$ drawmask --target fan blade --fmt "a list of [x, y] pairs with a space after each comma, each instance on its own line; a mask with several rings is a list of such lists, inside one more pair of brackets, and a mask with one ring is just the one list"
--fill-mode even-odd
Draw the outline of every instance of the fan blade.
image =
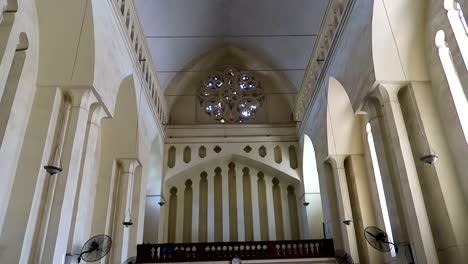
[[368, 231], [366, 231], [366, 233], [375, 238], [376, 240], [377, 238], [377, 236], [376, 236], [370, 232]]

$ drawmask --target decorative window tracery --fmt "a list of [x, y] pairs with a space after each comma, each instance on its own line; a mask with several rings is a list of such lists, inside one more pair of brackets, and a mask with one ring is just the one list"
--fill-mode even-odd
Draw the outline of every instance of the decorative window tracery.
[[464, 92], [462, 84], [457, 71], [453, 62], [450, 50], [445, 40], [445, 35], [444, 31], [440, 30], [436, 33], [435, 42], [439, 52], [439, 57], [441, 61], [443, 68], [445, 74], [447, 79], [449, 88], [454, 102], [456, 111], [465, 137], [466, 142], [468, 143], [468, 100]]
[[447, 16], [453, 31], [460, 51], [466, 67], [468, 70], [468, 26], [461, 5], [457, 1], [451, 0], [445, 0], [444, 6], [447, 11]]
[[262, 107], [264, 98], [263, 91], [258, 80], [254, 77], [252, 73], [245, 71], [240, 71], [230, 65], [210, 75], [207, 79], [202, 81], [198, 96], [204, 112], [214, 119], [223, 123], [240, 123], [251, 119], [257, 112]]

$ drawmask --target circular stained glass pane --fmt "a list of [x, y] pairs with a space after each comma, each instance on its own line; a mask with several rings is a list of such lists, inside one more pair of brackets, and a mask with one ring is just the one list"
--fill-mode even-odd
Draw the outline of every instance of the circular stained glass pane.
[[263, 101], [263, 91], [254, 75], [247, 71], [239, 72], [235, 67], [227, 67], [210, 75], [207, 79], [203, 80], [199, 92], [199, 100], [204, 112], [216, 120], [222, 122], [236, 123], [245, 121], [251, 119], [257, 111], [261, 108]]

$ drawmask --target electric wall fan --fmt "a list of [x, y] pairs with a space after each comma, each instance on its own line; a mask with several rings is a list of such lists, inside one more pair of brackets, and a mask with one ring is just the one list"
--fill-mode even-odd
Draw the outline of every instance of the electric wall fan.
[[80, 254], [78, 258], [78, 264], [82, 259], [86, 262], [94, 262], [99, 260], [108, 254], [111, 248], [112, 240], [110, 236], [101, 234], [102, 235], [97, 235], [89, 239], [83, 246]]
[[136, 260], [137, 259], [136, 256], [132, 256], [134, 257], [129, 257], [129, 258], [125, 260], [126, 261], [122, 263], [124, 264], [135, 264], [137, 263]]
[[397, 245], [390, 241], [386, 232], [379, 228], [374, 226], [370, 226], [365, 228], [364, 233], [366, 239], [369, 244], [374, 248], [379, 251], [383, 252], [387, 252], [391, 251], [392, 245], [395, 249], [396, 252], [397, 250]]
[[335, 258], [338, 264], [354, 264], [354, 262], [351, 256], [345, 251], [341, 249], [337, 249], [335, 252]]

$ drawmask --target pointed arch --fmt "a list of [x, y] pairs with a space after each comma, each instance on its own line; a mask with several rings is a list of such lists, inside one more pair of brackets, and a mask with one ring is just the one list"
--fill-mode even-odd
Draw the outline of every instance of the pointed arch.
[[362, 153], [362, 146], [360, 138], [360, 132], [358, 123], [356, 121], [354, 112], [350, 101], [346, 91], [339, 81], [332, 77], [330, 77], [329, 82], [327, 102], [327, 132], [328, 154], [331, 155], [347, 154], [352, 153]]
[[[175, 124], [198, 123], [217, 123], [217, 121], [213, 120], [203, 112], [198, 101], [197, 91], [199, 87], [200, 81], [208, 77], [210, 73], [226, 65], [232, 65], [241, 70], [263, 69], [261, 71], [257, 70], [253, 73], [264, 89], [264, 93], [265, 97], [262, 109], [258, 111], [253, 119], [248, 121], [253, 123], [288, 122], [292, 122], [292, 110], [294, 106], [294, 95], [296, 92], [294, 85], [284, 74], [277, 71], [270, 71], [276, 68], [269, 63], [258, 54], [256, 52], [232, 45], [225, 45], [210, 50], [189, 62], [170, 80], [166, 80], [167, 86], [165, 94], [168, 99], [168, 107], [171, 113], [171, 123]], [[190, 114], [187, 109], [191, 110]]]
[[137, 101], [133, 76], [129, 75], [122, 80], [117, 97], [115, 110], [111, 118], [103, 119], [101, 123], [100, 152], [100, 156], [99, 171], [97, 187], [98, 190], [95, 201], [95, 206], [93, 218], [93, 233], [106, 233], [106, 219], [108, 212], [101, 208], [107, 208], [108, 204], [107, 197], [112, 193], [110, 182], [116, 181], [115, 166], [115, 160], [123, 157], [128, 158], [139, 158], [138, 134], [141, 127], [137, 125], [138, 116]]
[[239, 162], [251, 167], [257, 168], [266, 174], [275, 175], [279, 180], [289, 182], [294, 185], [300, 184], [300, 179], [286, 173], [282, 171], [277, 168], [273, 167], [269, 164], [260, 160], [251, 159], [250, 157], [242, 156], [235, 154], [231, 154], [209, 159], [203, 160], [203, 162], [187, 168], [172, 175], [168, 177], [167, 175], [165, 176], [164, 183], [165, 186], [175, 184], [178, 178], [182, 177], [187, 174], [188, 171], [198, 170], [202, 170], [211, 164], [215, 164], [220, 163], [224, 161], [235, 162], [239, 161]]
[[384, 81], [429, 80], [429, 72], [427, 66], [426, 53], [425, 49], [426, 45], [426, 40], [424, 36], [426, 21], [426, 1], [420, 0], [409, 1], [403, 0], [395, 0], [391, 1], [373, 1], [372, 30], [372, 55], [375, 77], [376, 81]]
[[27, 55], [26, 52], [29, 46], [29, 42], [26, 33], [22, 32], [21, 31], [18, 41], [17, 45], [9, 71], [4, 90], [2, 95], [0, 93], [0, 146], [2, 146], [10, 115], [13, 109], [13, 103], [17, 95], [17, 92], [22, 74]]
[[[38, 83], [45, 84], [76, 84], [93, 86], [94, 77], [95, 55], [94, 27], [93, 12], [93, 1], [70, 1], [44, 0], [36, 0], [36, 4], [39, 24], [39, 64]], [[64, 18], [66, 18], [67, 27], [64, 27]], [[60, 10], [60, 12], [55, 12], [52, 10]]]
[[314, 147], [310, 137], [306, 134], [304, 134], [303, 143], [303, 152], [302, 159], [304, 193], [302, 196], [302, 204], [306, 206], [305, 213], [307, 218], [306, 220], [308, 229], [305, 235], [308, 237], [317, 238], [323, 236], [323, 228], [322, 224], [324, 220], [322, 203], [322, 199], [319, 180], [319, 176], [317, 166]]

